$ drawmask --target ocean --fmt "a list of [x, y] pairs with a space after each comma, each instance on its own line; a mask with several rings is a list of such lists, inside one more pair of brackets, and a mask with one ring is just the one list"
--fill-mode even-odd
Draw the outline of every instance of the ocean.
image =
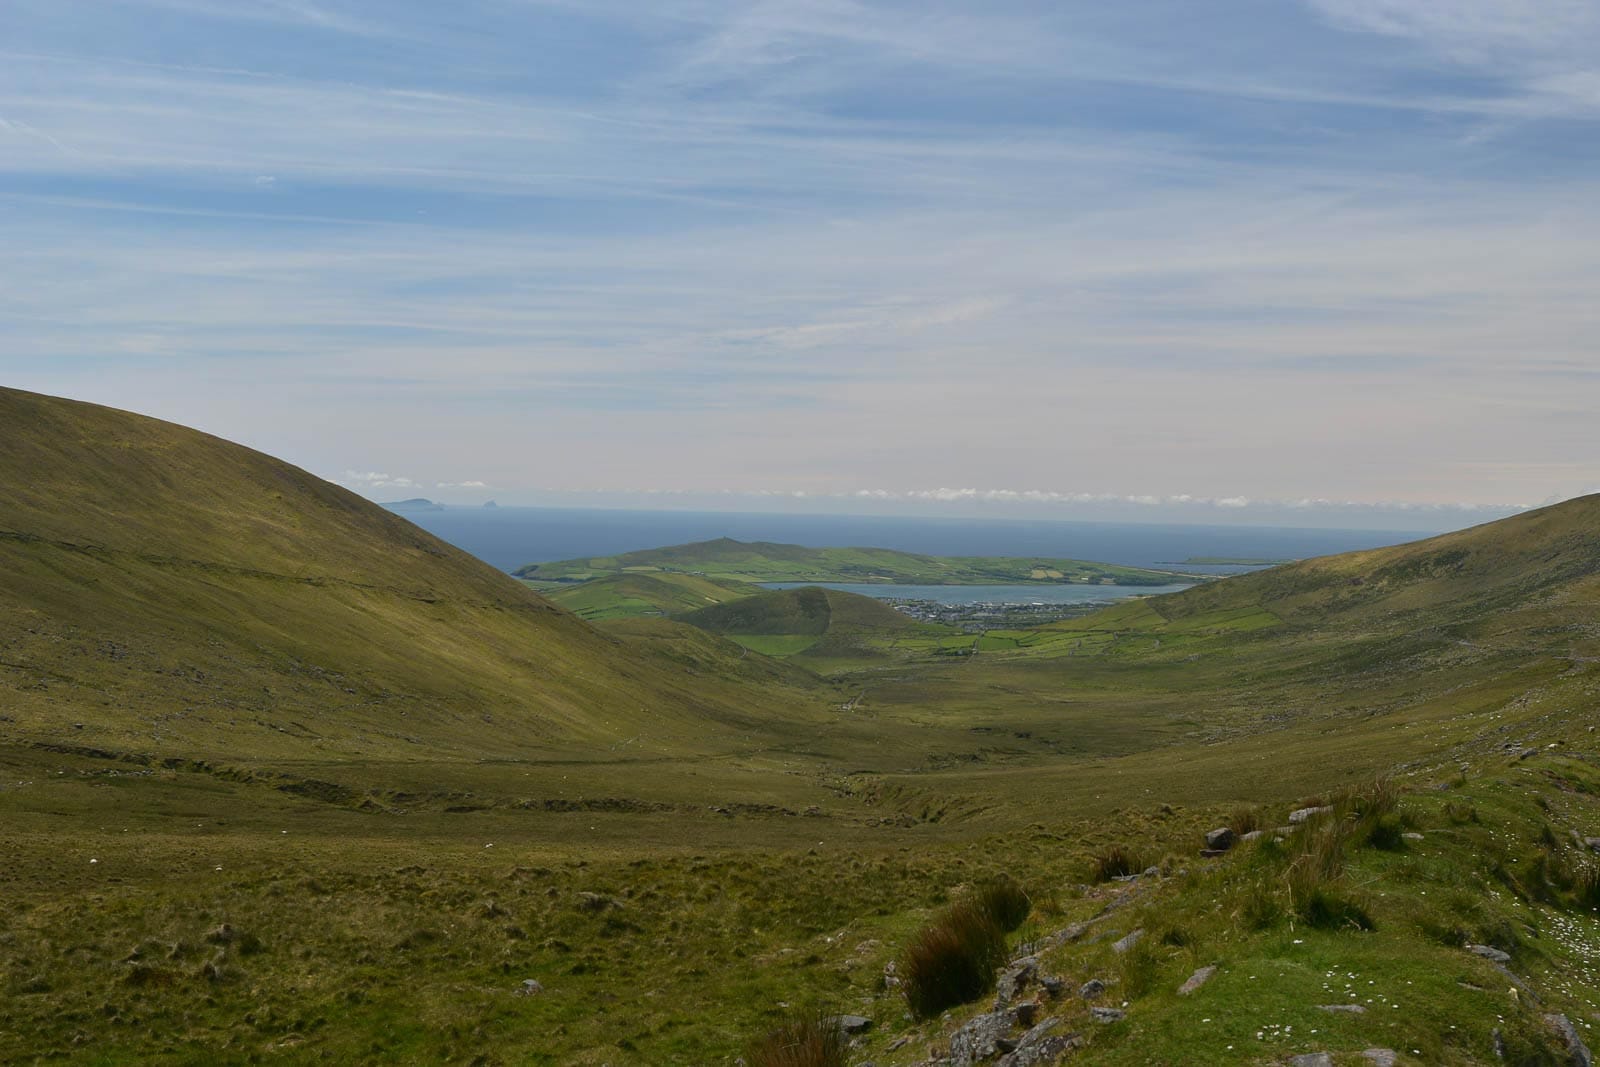
[[399, 510], [405, 518], [501, 570], [510, 571], [529, 563], [612, 554], [724, 537], [828, 547], [833, 546], [878, 547], [936, 555], [1003, 556], [1043, 556], [1220, 574], [1238, 573], [1251, 567], [1185, 564], [1189, 558], [1296, 559], [1420, 540], [1426, 533], [1388, 531], [1017, 520], [986, 520], [904, 517], [509, 507], [459, 508], [432, 511]]

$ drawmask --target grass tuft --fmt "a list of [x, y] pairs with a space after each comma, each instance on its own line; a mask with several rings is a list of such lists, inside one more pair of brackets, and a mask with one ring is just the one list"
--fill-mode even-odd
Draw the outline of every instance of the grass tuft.
[[1029, 894], [1007, 876], [1003, 875], [981, 885], [973, 895], [973, 904], [993, 921], [1002, 931], [1010, 932], [1019, 928], [1028, 917], [1032, 909], [1032, 902]]
[[821, 1012], [794, 1016], [748, 1046], [745, 1056], [747, 1067], [846, 1067], [846, 1042], [835, 1021]]
[[1093, 882], [1101, 883], [1136, 873], [1146, 868], [1140, 856], [1125, 846], [1119, 844], [1111, 846], [1091, 860], [1091, 878]]
[[983, 910], [966, 901], [951, 906], [917, 934], [903, 954], [899, 969], [904, 997], [910, 1010], [917, 1018], [928, 1018], [957, 1005], [976, 999], [993, 987], [996, 973], [1006, 956], [1005, 934]]

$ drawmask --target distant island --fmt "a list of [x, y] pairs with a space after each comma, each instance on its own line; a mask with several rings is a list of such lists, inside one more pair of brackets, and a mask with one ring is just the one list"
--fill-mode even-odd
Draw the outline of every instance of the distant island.
[[609, 556], [530, 564], [515, 571], [517, 577], [536, 582], [578, 583], [620, 574], [674, 573], [700, 576], [720, 581], [755, 583], [817, 582], [915, 585], [1082, 584], [1153, 586], [1204, 580], [1204, 576], [1062, 558], [1028, 557], [941, 557], [877, 548], [818, 548], [766, 542], [745, 542], [724, 538], [715, 540]]
[[382, 503], [381, 506], [392, 511], [404, 512], [445, 511], [444, 505], [425, 498], [412, 498], [406, 500]]

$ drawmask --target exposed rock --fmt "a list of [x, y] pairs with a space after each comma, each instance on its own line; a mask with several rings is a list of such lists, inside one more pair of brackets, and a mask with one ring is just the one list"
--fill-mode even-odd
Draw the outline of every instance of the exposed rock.
[[[1144, 877], [1156, 877], [1160, 875], [1161, 871], [1160, 867], [1157, 865], [1153, 865], [1146, 868], [1142, 873]], [[1600, 841], [1600, 839], [1595, 840]]]
[[1080, 998], [1087, 1000], [1095, 999], [1104, 994], [1106, 986], [1101, 979], [1091, 979], [1082, 986], [1079, 991]]
[[1298, 809], [1289, 814], [1288, 820], [1291, 825], [1298, 825], [1315, 816], [1331, 812], [1333, 808], [1329, 804]]
[[1239, 839], [1242, 842], [1253, 842], [1260, 839], [1264, 836], [1264, 831], [1258, 830], [1253, 830], [1241, 835]]
[[1119, 954], [1125, 953], [1133, 947], [1145, 936], [1144, 928], [1138, 928], [1112, 944], [1113, 951]]
[[1363, 1051], [1362, 1056], [1378, 1067], [1394, 1067], [1398, 1059], [1397, 1053], [1393, 1050], [1382, 1048], [1372, 1048]]
[[1076, 941], [1082, 938], [1089, 928], [1090, 924], [1085, 922], [1072, 924], [1045, 937], [1040, 944], [1042, 948], [1049, 948]]
[[1589, 849], [1600, 854], [1600, 837], [1591, 837], [1586, 839], [1585, 843]]
[[1237, 840], [1237, 836], [1230, 827], [1220, 827], [1205, 833], [1206, 846], [1208, 850], [1226, 851], [1232, 847]]
[[1421, 841], [1425, 840], [1425, 835], [1419, 832], [1407, 832], [1402, 834], [1403, 839], [1411, 841]]
[[1001, 1043], [1008, 1035], [1013, 1026], [1012, 1016], [1005, 1012], [993, 1012], [976, 1016], [957, 1030], [950, 1040], [949, 1050], [952, 1067], [969, 1067], [1009, 1050], [1001, 1047]]
[[1478, 944], [1470, 944], [1465, 947], [1469, 952], [1498, 963], [1506, 963], [1510, 961], [1511, 957], [1508, 953], [1490, 946]]
[[1039, 983], [1046, 995], [1053, 999], [1060, 997], [1065, 990], [1065, 982], [1058, 976], [1045, 976], [1039, 979]]
[[1498, 1028], [1491, 1029], [1492, 1046], [1497, 1060], [1504, 1060], [1507, 1054], [1507, 1050], [1502, 1033]]
[[1213, 849], [1207, 848], [1200, 850], [1199, 855], [1203, 858], [1219, 858], [1227, 854], [1227, 849]]
[[1009, 1009], [1009, 1013], [1016, 1024], [1025, 1027], [1031, 1027], [1038, 1017], [1039, 1003], [1031, 1001], [1026, 1001], [1015, 1005]]
[[1327, 1052], [1316, 1052], [1298, 1055], [1293, 1057], [1288, 1061], [1289, 1067], [1334, 1067], [1333, 1060]]
[[1503, 964], [1496, 961], [1490, 961], [1492, 966], [1503, 976], [1512, 983], [1513, 987], [1519, 991], [1520, 995], [1530, 1003], [1536, 1005], [1541, 1002], [1541, 998], [1529, 987], [1525, 981]]
[[1061, 1036], [1051, 1033], [1060, 1026], [1059, 1020], [1052, 1019], [1040, 1023], [1032, 1028], [1016, 1042], [1016, 1047], [998, 1061], [998, 1067], [1038, 1067], [1054, 1063], [1079, 1041], [1076, 1035]]
[[1123, 1020], [1127, 1015], [1122, 1009], [1098, 1006], [1090, 1008], [1091, 1015], [1097, 1022], [1109, 1024]]
[[1192, 994], [1202, 987], [1215, 973], [1218, 968], [1214, 965], [1208, 965], [1198, 969], [1186, 980], [1178, 990], [1178, 994], [1186, 996]]
[[1544, 1018], [1545, 1025], [1565, 1043], [1571, 1067], [1593, 1067], [1594, 1060], [1573, 1023], [1563, 1014], [1546, 1014]]
[[1027, 1048], [1020, 1048], [1007, 1054], [998, 1061], [998, 1067], [1041, 1067], [1059, 1062], [1066, 1053], [1081, 1044], [1081, 1039], [1077, 1035], [1061, 1036], [1057, 1035], [1044, 1038], [1041, 1042]]
[[831, 1017], [830, 1021], [842, 1034], [853, 1035], [863, 1033], [872, 1027], [872, 1019], [857, 1015], [844, 1014]]
[[1318, 1005], [1321, 1010], [1332, 1013], [1365, 1014], [1367, 1009], [1361, 1004], [1347, 1003], [1342, 1004], [1334, 1004]]
[[1518, 760], [1525, 760], [1533, 756], [1538, 754], [1540, 750], [1536, 747], [1528, 747], [1521, 750], [1517, 756]]
[[1010, 1005], [1037, 976], [1038, 959], [1031, 956], [1017, 961], [1000, 976], [996, 983], [995, 1010], [1001, 1010]]
[[534, 996], [543, 992], [543, 986], [539, 981], [530, 978], [523, 981], [520, 988], [516, 993], [520, 996]]

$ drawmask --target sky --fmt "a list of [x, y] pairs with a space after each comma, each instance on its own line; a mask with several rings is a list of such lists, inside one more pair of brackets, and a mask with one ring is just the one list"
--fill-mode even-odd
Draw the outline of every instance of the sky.
[[772, 508], [1380, 526], [1394, 519], [1442, 529], [1600, 489], [1600, 6], [1592, 0], [995, 0], [988, 2], [480, 0], [4, 0], [0, 24], [0, 383], [148, 412], [263, 449], [378, 499]]

